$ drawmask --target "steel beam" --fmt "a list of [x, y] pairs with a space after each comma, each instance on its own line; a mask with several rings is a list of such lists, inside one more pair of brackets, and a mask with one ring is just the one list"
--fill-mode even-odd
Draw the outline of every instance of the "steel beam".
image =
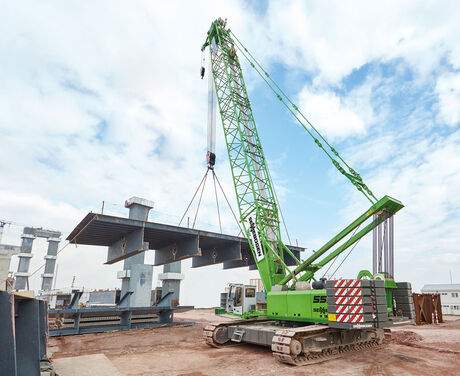
[[201, 256], [201, 252], [199, 246], [199, 235], [195, 235], [189, 237], [178, 240], [163, 247], [157, 249], [155, 253], [155, 259], [154, 264], [155, 266], [169, 263], [181, 260], [195, 256]]
[[13, 296], [4, 291], [0, 291], [0, 356], [1, 360], [0, 364], [2, 372], [7, 375], [17, 376], [16, 365], [17, 361], [16, 354], [16, 344], [14, 330], [14, 316], [12, 316], [12, 312], [14, 312], [14, 300]]
[[227, 241], [222, 244], [218, 245], [212, 248], [205, 249], [201, 248], [201, 256], [197, 257], [193, 257], [192, 262], [192, 268], [211, 265], [219, 263], [242, 260], [242, 256], [241, 243], [237, 241]]
[[113, 244], [109, 246], [107, 260], [106, 264], [111, 264], [133, 256], [137, 254], [145, 251], [149, 249], [147, 242], [144, 242], [144, 232], [143, 228], [139, 228], [124, 236]]
[[47, 306], [45, 301], [25, 297], [18, 295], [0, 291], [0, 375], [23, 376], [40, 376], [40, 360], [46, 357], [47, 335]]
[[[53, 310], [49, 312], [49, 318], [60, 317], [66, 319], [74, 319], [74, 326], [69, 328], [60, 328], [58, 329], [50, 328], [49, 333], [50, 337], [90, 333], [94, 333], [117, 330], [126, 330], [142, 328], [150, 328], [160, 326], [187, 325], [194, 325], [194, 322], [173, 322], [173, 311], [185, 311], [195, 308], [192, 306], [158, 306], [150, 307], [146, 307], [92, 308], [73, 309]], [[146, 322], [142, 323], [132, 322], [136, 319], [136, 315], [142, 315], [155, 314], [159, 319], [155, 322]], [[95, 319], [91, 326], [83, 326], [85, 318]], [[119, 319], [119, 324], [107, 324], [107, 321], [115, 321]], [[98, 320], [98, 318], [106, 318], [106, 322], [104, 325], [104, 320]]]
[[[161, 265], [193, 257], [192, 266], [196, 267], [217, 263], [224, 263], [224, 268], [249, 266], [255, 264], [246, 238], [175, 226], [120, 217], [116, 217], [93, 213], [89, 213], [72, 232], [67, 239], [72, 241], [72, 243], [112, 247], [113, 256], [108, 257], [110, 263], [126, 258], [125, 263], [138, 257], [143, 257], [143, 253], [146, 249], [155, 250], [155, 265]], [[132, 246], [134, 257], [127, 254], [122, 255], [120, 249], [121, 245], [120, 240], [137, 230], [143, 230], [143, 236], [144, 248], [140, 253], [136, 253], [136, 247]], [[287, 246], [300, 260], [300, 253], [304, 248], [292, 246]], [[287, 265], [295, 265], [295, 261], [285, 251], [285, 261]], [[137, 245], [141, 244], [140, 235], [138, 235]], [[239, 256], [237, 247], [241, 247], [241, 253]], [[144, 247], [147, 242], [149, 247]]]

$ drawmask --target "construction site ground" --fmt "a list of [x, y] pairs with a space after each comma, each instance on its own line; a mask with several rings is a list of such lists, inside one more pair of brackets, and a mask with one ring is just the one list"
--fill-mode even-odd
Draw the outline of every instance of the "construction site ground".
[[392, 329], [392, 339], [379, 348], [346, 355], [341, 358], [310, 366], [296, 367], [281, 364], [276, 361], [268, 348], [239, 344], [232, 345], [217, 349], [206, 346], [202, 339], [201, 332], [204, 325], [209, 322], [227, 321], [232, 319], [215, 316], [212, 309], [198, 309], [175, 314], [175, 321], [194, 321], [196, 325], [187, 327], [171, 327], [81, 335], [51, 338], [49, 342], [49, 355], [56, 365], [59, 376], [80, 375], [104, 376], [127, 375], [192, 376], [230, 375], [342, 375], [460, 375], [460, 317], [447, 316], [444, 323], [438, 325], [408, 326]]

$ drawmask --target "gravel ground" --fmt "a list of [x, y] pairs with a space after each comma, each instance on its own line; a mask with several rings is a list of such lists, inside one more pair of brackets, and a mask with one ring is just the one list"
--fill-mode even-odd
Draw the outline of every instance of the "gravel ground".
[[446, 322], [440, 325], [410, 326], [393, 329], [392, 339], [380, 348], [346, 355], [341, 358], [310, 366], [296, 367], [280, 364], [271, 356], [271, 352], [268, 348], [238, 344], [219, 349], [210, 348], [202, 342], [201, 331], [206, 322], [227, 321], [231, 318], [217, 318], [210, 309], [184, 312], [175, 315], [176, 321], [195, 321], [197, 325], [190, 327], [160, 328], [51, 338], [49, 342], [49, 354], [53, 359], [91, 354], [105, 354], [123, 375], [196, 376], [227, 375], [294, 375], [298, 376], [305, 375], [406, 375], [460, 375], [460, 317], [446, 317]]

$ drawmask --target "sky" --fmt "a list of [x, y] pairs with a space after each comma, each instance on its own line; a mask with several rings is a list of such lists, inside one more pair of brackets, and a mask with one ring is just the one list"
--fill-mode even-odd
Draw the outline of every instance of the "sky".
[[[200, 80], [201, 48], [212, 20], [221, 17], [282, 88], [363, 179], [378, 198], [388, 194], [406, 205], [395, 217], [395, 280], [412, 282], [416, 292], [426, 283], [460, 282], [460, 43], [460, 6], [457, 1], [332, 2], [328, 1], [196, 1], [192, 2], [122, 1], [37, 1], [1, 2], [0, 12], [0, 219], [13, 222], [5, 227], [3, 243], [19, 245], [23, 226], [38, 226], [63, 232], [63, 240], [89, 211], [100, 212], [104, 200], [104, 213], [127, 217], [124, 201], [135, 195], [155, 202], [149, 220], [177, 225], [205, 171], [207, 104], [207, 80]], [[241, 60], [255, 119], [291, 240], [306, 248], [303, 259], [369, 208], [369, 203], [335, 168], [247, 63]], [[105, 265], [106, 248], [71, 245], [59, 253], [56, 287], [69, 287], [75, 275], [75, 284], [89, 289], [120, 287], [116, 274], [122, 264]], [[181, 303], [202, 307], [219, 305], [219, 294], [229, 282], [246, 283], [258, 273], [242, 269], [223, 271], [221, 265], [191, 269], [191, 260], [182, 261]], [[371, 235], [361, 240], [334, 276], [353, 279], [361, 269], [371, 269]], [[234, 209], [235, 198], [222, 130], [218, 119], [216, 172]], [[196, 228], [219, 231], [213, 187], [208, 184], [198, 216]], [[36, 240], [30, 271], [34, 271], [44, 262], [46, 240]], [[220, 197], [224, 233], [238, 234], [232, 215]], [[40, 271], [30, 279], [32, 289], [40, 288]], [[154, 251], [148, 251], [145, 261], [152, 264]], [[154, 280], [162, 268], [154, 267]], [[13, 257], [11, 269], [16, 269], [17, 259]], [[193, 218], [196, 209], [194, 205], [188, 215]]]

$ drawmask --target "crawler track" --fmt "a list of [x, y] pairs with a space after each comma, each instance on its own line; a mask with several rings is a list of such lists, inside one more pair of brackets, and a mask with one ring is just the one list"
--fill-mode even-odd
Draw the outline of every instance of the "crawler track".
[[[331, 341], [330, 338], [341, 338], [341, 334], [349, 331], [346, 330], [334, 329], [324, 325], [311, 325], [300, 327], [277, 330], [273, 337], [271, 347], [273, 355], [279, 362], [297, 366], [310, 365], [341, 357], [348, 353], [366, 350], [370, 348], [374, 348], [382, 344], [384, 339], [384, 333], [383, 329], [374, 329], [366, 330], [367, 335], [360, 336], [364, 332], [354, 331], [357, 335], [352, 339]], [[206, 325], [203, 331], [203, 339], [207, 345], [218, 348], [232, 343], [228, 337], [227, 332], [227, 327], [242, 324], [246, 325], [251, 322], [256, 322], [261, 320], [253, 319], [255, 320], [241, 320], [225, 323], [214, 323]], [[304, 349], [305, 343], [311, 343], [312, 345], [307, 345]]]
[[338, 330], [329, 328], [323, 326], [324, 330], [313, 328], [320, 327], [316, 325], [312, 327], [304, 327], [278, 331], [273, 338], [272, 345], [273, 356], [280, 362], [297, 366], [310, 365], [341, 357], [347, 353], [365, 350], [371, 348], [378, 346], [383, 343], [383, 330], [375, 330], [376, 337], [364, 340], [357, 340], [352, 343], [344, 344], [331, 344], [320, 349], [312, 348], [302, 348], [302, 344], [305, 339], [322, 339], [327, 338], [328, 332]]
[[225, 334], [226, 328], [231, 325], [246, 324], [253, 322], [260, 321], [262, 320], [254, 319], [247, 319], [245, 320], [237, 320], [225, 323], [211, 323], [207, 325], [203, 328], [203, 338], [206, 344], [213, 347], [218, 348], [228, 344], [231, 342], [227, 337], [227, 340], [220, 340], [222, 333], [220, 330], [223, 330]]

